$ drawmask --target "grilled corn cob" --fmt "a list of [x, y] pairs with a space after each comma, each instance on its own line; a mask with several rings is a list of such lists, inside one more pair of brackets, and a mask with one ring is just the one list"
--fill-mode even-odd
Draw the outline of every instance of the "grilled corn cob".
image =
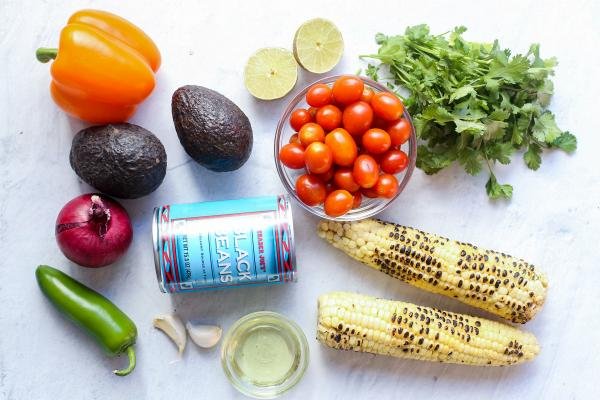
[[335, 292], [319, 296], [318, 304], [318, 316], [317, 339], [330, 348], [386, 355], [404, 358], [451, 363], [500, 366], [514, 364], [533, 359], [540, 352], [536, 338], [531, 333], [523, 332], [511, 326], [488, 320], [397, 301], [386, 300], [352, 293]]
[[469, 244], [451, 240], [411, 228], [374, 219], [367, 219], [362, 221], [341, 223], [326, 221], [319, 223], [319, 235], [352, 257], [382, 272], [425, 290], [455, 298], [465, 303], [485, 310], [514, 322], [524, 323], [531, 319], [542, 306], [546, 297], [547, 281], [545, 275], [536, 271], [533, 265], [503, 253], [482, 249]]

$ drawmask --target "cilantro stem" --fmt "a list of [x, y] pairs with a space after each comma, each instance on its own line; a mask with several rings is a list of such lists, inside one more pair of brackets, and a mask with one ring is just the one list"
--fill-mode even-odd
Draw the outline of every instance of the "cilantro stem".
[[363, 55], [359, 55], [359, 59], [371, 58], [374, 59], [381, 59], [381, 56], [378, 54], [367, 54]]
[[487, 156], [484, 151], [483, 156], [484, 158], [490, 174], [493, 176], [494, 175], [491, 167], [490, 162]]

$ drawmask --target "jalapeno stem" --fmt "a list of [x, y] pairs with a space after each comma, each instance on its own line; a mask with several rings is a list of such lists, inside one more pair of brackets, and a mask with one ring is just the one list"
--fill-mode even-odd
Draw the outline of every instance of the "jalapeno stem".
[[115, 370], [113, 371], [115, 375], [121, 376], [125, 376], [132, 372], [135, 367], [136, 363], [136, 359], [135, 352], [133, 346], [129, 346], [127, 349], [127, 353], [129, 362], [129, 364], [126, 368], [119, 370]]
[[41, 47], [43, 48], [38, 48], [36, 51], [36, 56], [37, 60], [43, 63], [46, 63], [53, 59], [57, 58], [58, 49], [56, 48], [45, 48]]

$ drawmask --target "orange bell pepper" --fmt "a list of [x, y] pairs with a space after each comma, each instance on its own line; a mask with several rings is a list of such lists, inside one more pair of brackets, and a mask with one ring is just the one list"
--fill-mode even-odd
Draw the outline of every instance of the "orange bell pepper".
[[161, 61], [159, 50], [151, 39], [139, 28], [128, 21], [112, 13], [96, 10], [81, 10], [72, 15], [60, 34], [59, 49], [41, 48], [37, 50], [36, 55], [39, 61], [46, 62], [55, 59], [51, 67], [52, 82], [50, 88], [53, 99], [68, 114], [91, 123], [106, 124], [126, 121], [133, 115], [138, 104], [150, 95], [155, 86], [155, 73], [159, 68]]

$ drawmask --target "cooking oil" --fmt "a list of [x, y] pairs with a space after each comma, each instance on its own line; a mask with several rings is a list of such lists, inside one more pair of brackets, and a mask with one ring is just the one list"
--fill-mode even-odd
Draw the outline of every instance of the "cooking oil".
[[287, 391], [300, 380], [308, 363], [308, 347], [305, 336], [299, 326], [292, 321], [278, 314], [270, 312], [257, 312], [241, 318], [228, 332], [223, 342], [222, 353], [222, 362], [225, 373], [235, 387], [243, 393], [258, 398], [273, 398]]

